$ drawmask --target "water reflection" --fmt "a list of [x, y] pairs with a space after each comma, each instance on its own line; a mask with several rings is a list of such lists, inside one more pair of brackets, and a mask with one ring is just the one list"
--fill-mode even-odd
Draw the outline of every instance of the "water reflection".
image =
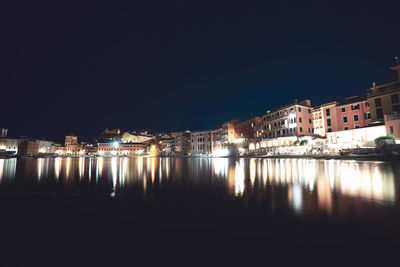
[[[248, 196], [255, 196], [266, 201], [281, 199], [281, 205], [288, 207], [297, 213], [302, 213], [319, 211], [331, 214], [336, 210], [341, 208], [348, 199], [358, 200], [369, 205], [395, 206], [398, 192], [398, 185], [395, 179], [399, 172], [393, 165], [376, 162], [365, 162], [329, 160], [283, 159], [262, 159], [258, 158], [244, 159], [217, 158], [213, 159], [146, 158], [142, 157], [134, 158], [100, 158], [43, 158], [26, 160], [8, 159], [0, 159], [0, 182], [22, 186], [29, 180], [23, 180], [22, 184], [14, 182], [20, 177], [30, 177], [42, 181], [54, 179], [60, 182], [46, 188], [46, 190], [59, 191], [73, 190], [82, 194], [87, 192], [87, 187], [82, 186], [89, 181], [90, 192], [101, 192], [115, 197], [121, 194], [129, 194], [137, 192], [145, 195], [157, 193], [157, 189], [166, 186], [173, 188], [183, 185], [187, 188], [201, 186], [211, 192], [216, 191], [226, 192], [227, 196], [241, 197]], [[92, 182], [92, 172], [96, 180]], [[41, 181], [35, 186], [43, 186]]]

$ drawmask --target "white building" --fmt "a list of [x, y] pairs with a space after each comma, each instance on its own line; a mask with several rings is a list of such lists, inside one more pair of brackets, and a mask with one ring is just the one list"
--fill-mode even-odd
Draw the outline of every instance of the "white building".
[[18, 151], [18, 145], [20, 141], [20, 139], [5, 138], [1, 138], [3, 139], [0, 139], [0, 151], [14, 152], [17, 153]]
[[191, 155], [211, 154], [212, 150], [211, 130], [203, 130], [205, 131], [200, 131], [192, 132], [191, 135]]
[[334, 145], [343, 148], [369, 147], [375, 147], [375, 139], [381, 136], [386, 136], [386, 130], [385, 125], [378, 125], [380, 126], [375, 126], [359, 128], [348, 130], [332, 132], [327, 132], [327, 143], [330, 145]]
[[150, 140], [155, 138], [154, 136], [146, 133], [127, 132], [124, 132], [121, 139], [123, 143], [143, 143]]
[[54, 146], [54, 142], [50, 141], [47, 141], [39, 140], [39, 153], [44, 154], [54, 154], [56, 151], [56, 147]]

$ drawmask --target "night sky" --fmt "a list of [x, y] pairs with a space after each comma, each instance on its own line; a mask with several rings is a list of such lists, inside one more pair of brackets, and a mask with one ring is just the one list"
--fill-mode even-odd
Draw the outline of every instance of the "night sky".
[[394, 64], [394, 57], [400, 55], [400, 1], [261, 1], [257, 2], [245, 1], [145, 1], [111, 1], [9, 1], [1, 6], [0, 76], [1, 106], [0, 127], [7, 127], [12, 135], [54, 139], [72, 132], [82, 136], [94, 136], [106, 128], [120, 128], [124, 130], [151, 128], [158, 131], [193, 130], [210, 128], [233, 118], [246, 119], [253, 115], [260, 115], [267, 110], [294, 100], [308, 98], [316, 105], [333, 99], [365, 93], [373, 81], [386, 82], [392, 78], [388, 68]]

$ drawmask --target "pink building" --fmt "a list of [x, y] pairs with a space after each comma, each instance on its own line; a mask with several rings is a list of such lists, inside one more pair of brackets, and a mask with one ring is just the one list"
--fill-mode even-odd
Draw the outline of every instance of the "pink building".
[[337, 131], [341, 131], [364, 127], [371, 123], [371, 116], [370, 107], [366, 97], [362, 96], [357, 96], [351, 97], [345, 99], [340, 105], [336, 106], [337, 127]]
[[386, 134], [395, 136], [396, 138], [400, 138], [400, 115], [399, 113], [395, 113], [391, 115], [386, 115], [385, 113], [384, 117], [386, 130]]

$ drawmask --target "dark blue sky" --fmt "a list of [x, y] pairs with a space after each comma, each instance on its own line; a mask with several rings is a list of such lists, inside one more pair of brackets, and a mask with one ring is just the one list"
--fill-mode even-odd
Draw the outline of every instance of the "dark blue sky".
[[145, 128], [170, 131], [175, 130], [211, 128], [224, 121], [234, 118], [245, 119], [296, 99], [310, 98], [315, 105], [331, 99], [365, 93], [373, 81], [384, 82], [392, 78], [388, 69], [394, 62], [394, 56], [400, 55], [400, 1], [310, 1], [128, 1], [124, 2], [110, 1], [16, 1], [2, 6], [1, 17], [0, 70], [1, 106], [0, 127], [8, 127], [12, 134], [42, 137], [62, 136], [70, 132], [90, 136], [95, 135], [107, 127], [127, 130]]

